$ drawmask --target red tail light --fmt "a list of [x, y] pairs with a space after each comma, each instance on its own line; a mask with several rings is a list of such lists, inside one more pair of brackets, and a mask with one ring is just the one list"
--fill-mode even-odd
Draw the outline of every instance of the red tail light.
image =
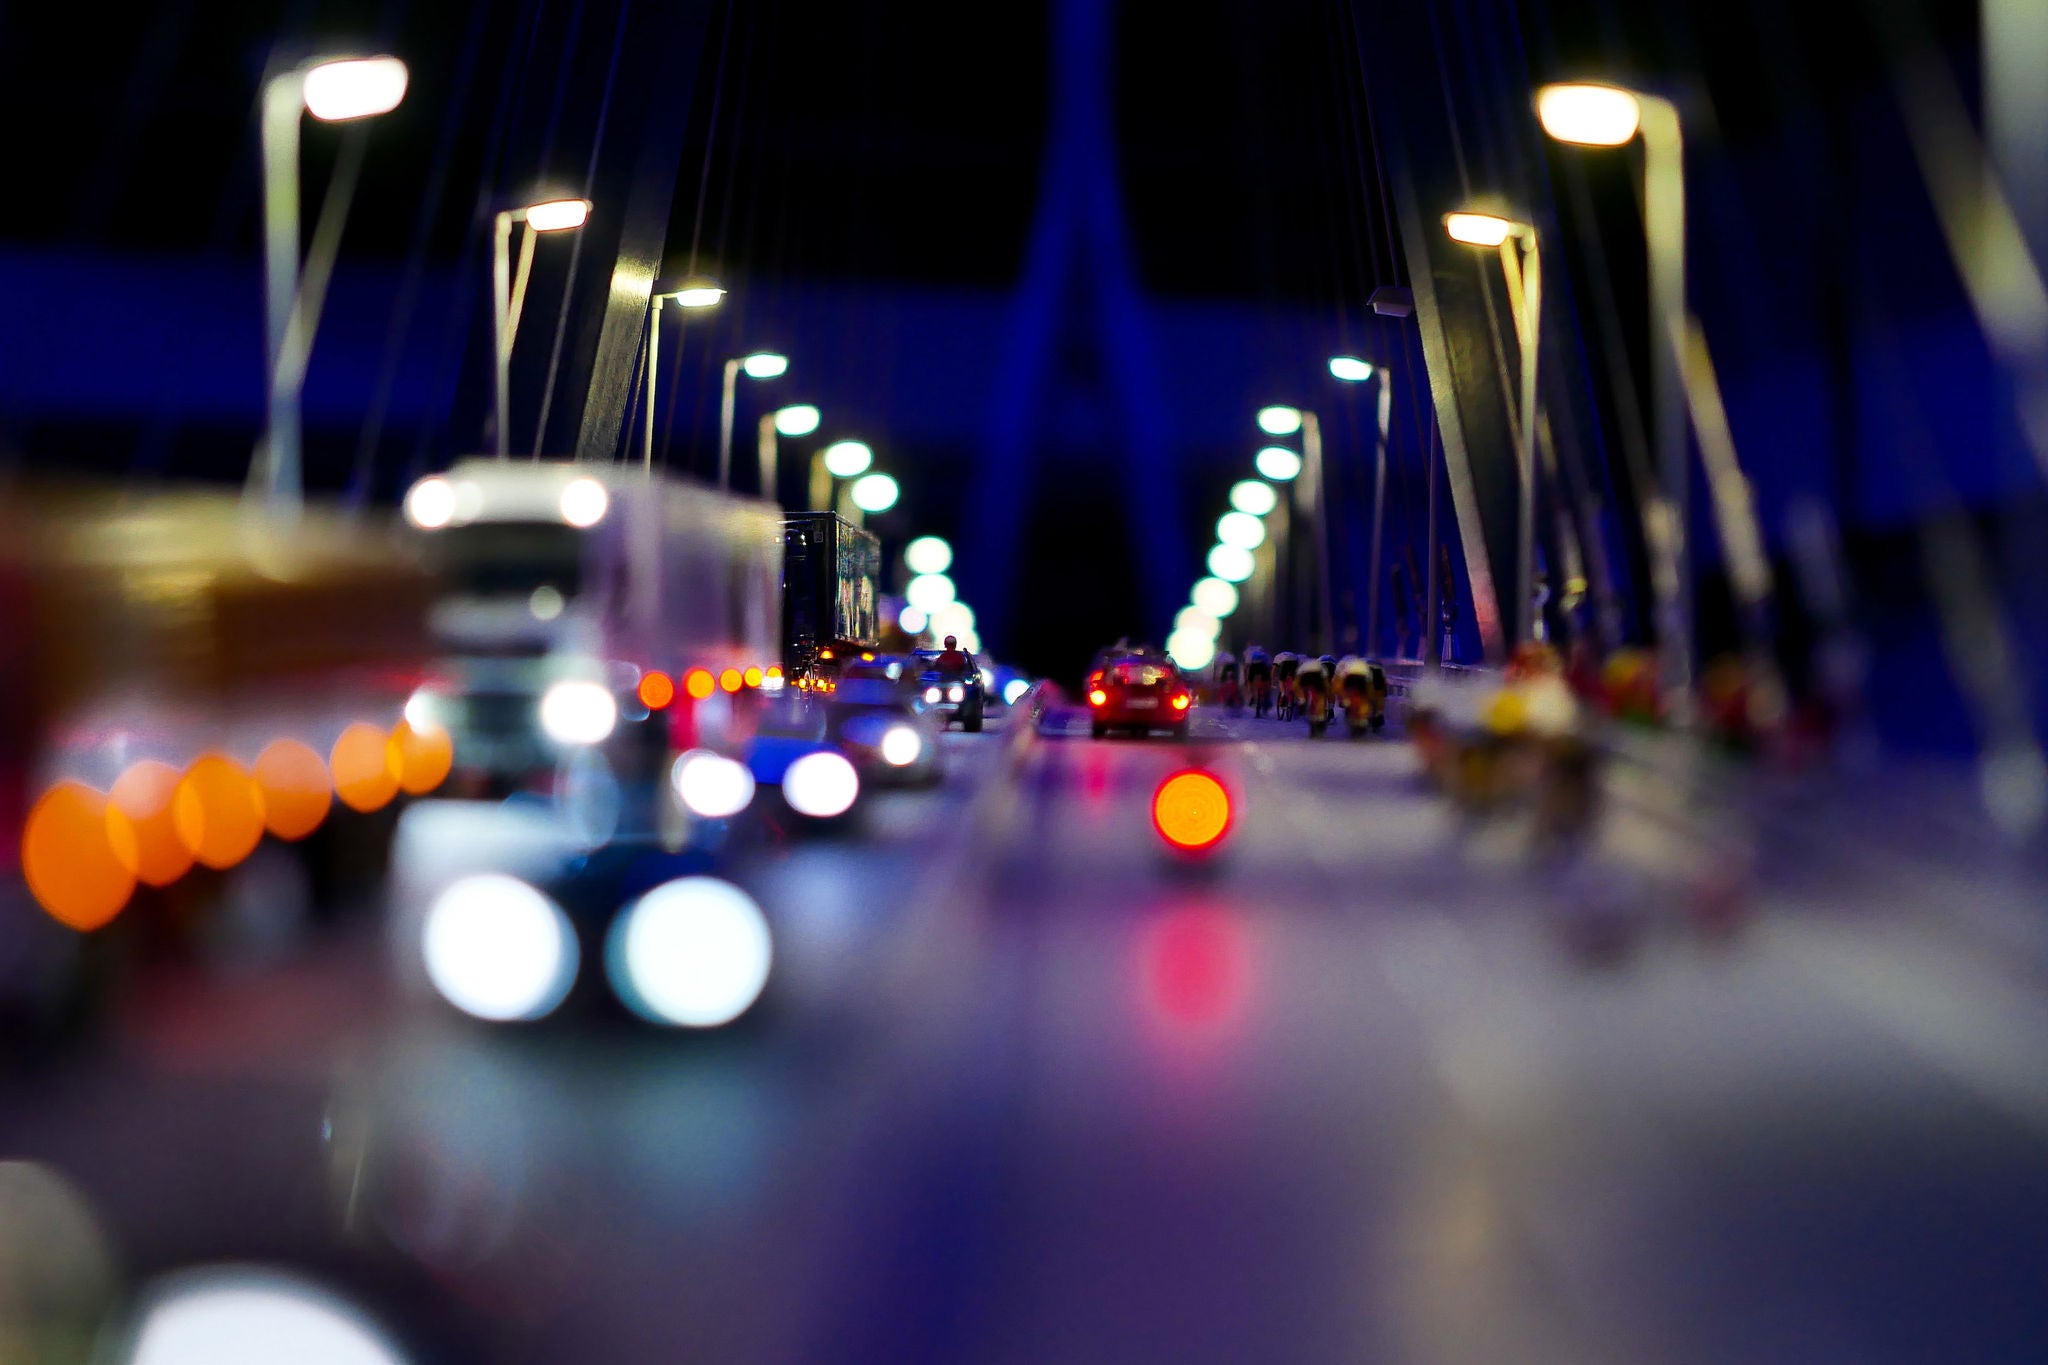
[[1095, 687], [1088, 694], [1088, 699], [1091, 705], [1099, 707], [1105, 705], [1108, 699], [1107, 693], [1099, 687]]
[[1179, 711], [1184, 711], [1190, 706], [1191, 700], [1189, 695], [1184, 693], [1174, 695], [1170, 703], [1173, 709]]

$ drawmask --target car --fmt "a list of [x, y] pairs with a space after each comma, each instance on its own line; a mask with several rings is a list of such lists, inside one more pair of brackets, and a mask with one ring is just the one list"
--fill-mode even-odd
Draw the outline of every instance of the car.
[[971, 660], [965, 669], [947, 669], [940, 667], [943, 651], [921, 650], [910, 656], [919, 670], [917, 678], [919, 704], [928, 712], [939, 717], [943, 726], [958, 721], [964, 731], [975, 734], [983, 729], [986, 715], [988, 691], [986, 675]]
[[919, 706], [914, 680], [862, 677], [849, 674], [830, 696], [827, 705], [827, 735], [854, 764], [865, 787], [929, 785], [941, 777], [938, 717]]
[[1106, 656], [1088, 677], [1085, 695], [1089, 708], [1092, 735], [1099, 740], [1117, 728], [1144, 734], [1162, 728], [1181, 738], [1186, 736], [1194, 697], [1170, 662], [1142, 653]]

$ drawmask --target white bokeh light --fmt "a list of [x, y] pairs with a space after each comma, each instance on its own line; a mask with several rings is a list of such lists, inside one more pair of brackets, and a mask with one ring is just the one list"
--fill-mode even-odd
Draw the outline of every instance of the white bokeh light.
[[859, 795], [859, 778], [851, 762], [835, 751], [822, 750], [799, 757], [787, 767], [783, 775], [782, 790], [787, 804], [799, 814], [818, 819], [834, 818], [850, 810]]
[[439, 895], [428, 910], [422, 930], [422, 954], [429, 980], [446, 1001], [475, 1018], [499, 1022], [536, 1020], [559, 1006], [575, 978], [579, 952], [573, 930], [561, 908], [537, 889], [511, 876], [479, 874], [460, 878]]
[[942, 573], [918, 574], [910, 579], [905, 588], [905, 599], [908, 604], [930, 616], [956, 600], [956, 589], [952, 580]]
[[663, 884], [648, 892], [620, 915], [607, 936], [607, 970], [618, 996], [633, 1010], [652, 1022], [695, 1028], [715, 1028], [737, 1019], [758, 999], [769, 978], [773, 956], [772, 938], [765, 916], [751, 897], [734, 885], [712, 877], [689, 877]]
[[953, 551], [949, 543], [936, 535], [925, 535], [912, 540], [904, 547], [903, 562], [915, 574], [943, 574], [949, 570], [953, 561]]
[[1219, 519], [1216, 529], [1218, 540], [1223, 544], [1247, 550], [1255, 549], [1265, 541], [1265, 532], [1263, 524], [1258, 517], [1242, 511], [1234, 511], [1223, 514]]
[[360, 1309], [331, 1292], [290, 1274], [252, 1267], [224, 1266], [178, 1273], [159, 1282], [144, 1295], [130, 1339], [108, 1358], [130, 1365], [378, 1365], [402, 1365], [407, 1358]]
[[456, 510], [456, 494], [453, 486], [445, 477], [431, 476], [417, 482], [407, 494], [404, 506], [405, 516], [415, 527], [428, 530], [444, 528], [453, 520]]
[[1206, 577], [1197, 581], [1191, 593], [1191, 603], [1210, 615], [1220, 619], [1230, 616], [1239, 607], [1240, 595], [1234, 584], [1215, 577]]
[[1290, 448], [1279, 446], [1267, 446], [1256, 453], [1255, 466], [1262, 476], [1276, 482], [1290, 482], [1301, 473], [1303, 462], [1301, 456]]
[[1251, 577], [1255, 567], [1255, 560], [1251, 551], [1238, 547], [1226, 545], [1218, 545], [1209, 552], [1207, 563], [1212, 575], [1232, 583], [1242, 582]]
[[593, 478], [581, 477], [572, 480], [563, 487], [559, 502], [559, 509], [563, 520], [572, 526], [583, 528], [594, 526], [604, 518], [608, 509], [609, 497], [603, 485]]
[[1235, 484], [1230, 491], [1229, 500], [1235, 510], [1257, 517], [1263, 517], [1275, 510], [1278, 502], [1278, 494], [1271, 484], [1255, 479], [1246, 479]]
[[1203, 635], [1177, 631], [1166, 640], [1166, 649], [1177, 665], [1183, 669], [1193, 671], [1208, 667], [1215, 657], [1216, 647], [1214, 639]]
[[705, 819], [726, 819], [741, 813], [752, 801], [757, 786], [751, 772], [743, 763], [708, 750], [690, 750], [679, 757], [672, 769], [671, 781], [679, 799], [691, 813]]

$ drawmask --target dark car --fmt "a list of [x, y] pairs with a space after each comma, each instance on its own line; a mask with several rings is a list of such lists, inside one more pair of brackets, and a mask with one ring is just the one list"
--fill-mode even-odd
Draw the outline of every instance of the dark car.
[[911, 656], [918, 668], [918, 700], [923, 709], [937, 716], [943, 725], [958, 721], [965, 732], [974, 733], [983, 730], [987, 705], [987, 684], [983, 673], [970, 656], [965, 668], [942, 666], [943, 651], [918, 651]]
[[937, 717], [920, 707], [913, 680], [849, 676], [841, 680], [827, 704], [827, 734], [855, 764], [866, 787], [926, 785], [941, 776]]

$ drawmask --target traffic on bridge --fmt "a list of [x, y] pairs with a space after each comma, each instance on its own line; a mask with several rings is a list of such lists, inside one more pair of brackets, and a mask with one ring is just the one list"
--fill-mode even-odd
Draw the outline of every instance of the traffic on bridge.
[[504, 1362], [1943, 1362], [2048, 1358], [2048, 137], [2048, 25], [2036, 0], [1810, 0], [1788, 7], [1513, 0], [1276, 6], [1057, 0], [974, 15], [918, 4], [590, 0], [149, 4], [0, 11], [0, 100], [20, 134], [17, 207], [0, 229], [0, 1361], [127, 1365]]

